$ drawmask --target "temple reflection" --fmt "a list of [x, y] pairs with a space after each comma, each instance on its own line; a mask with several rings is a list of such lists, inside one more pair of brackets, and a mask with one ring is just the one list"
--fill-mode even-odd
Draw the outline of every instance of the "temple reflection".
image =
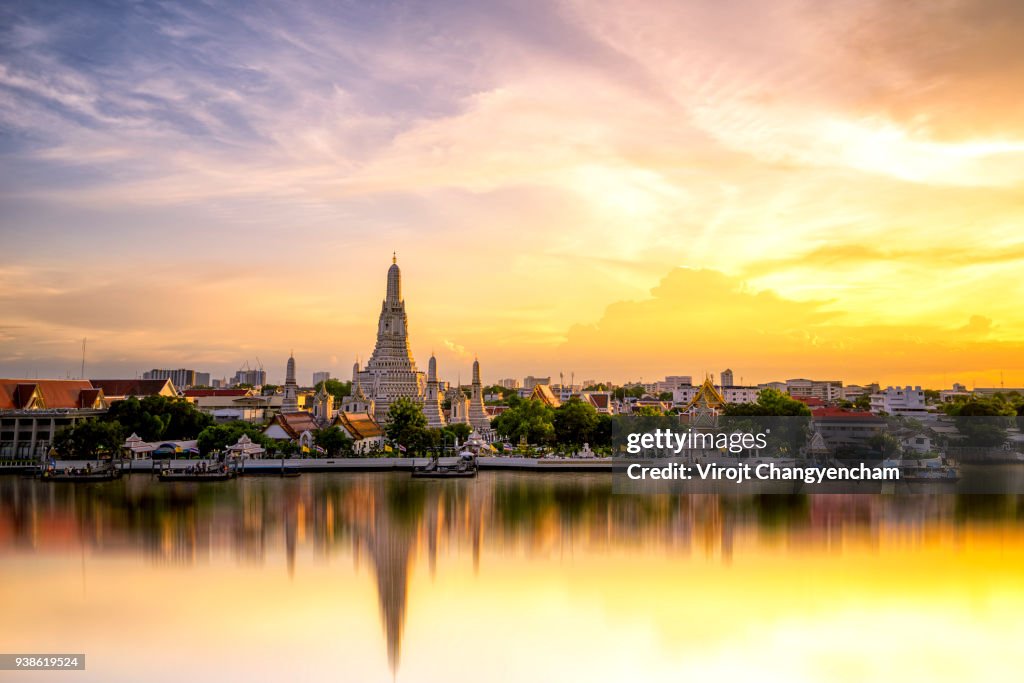
[[281, 569], [282, 580], [294, 581], [305, 565], [340, 558], [373, 575], [391, 673], [399, 669], [412, 573], [423, 558], [431, 581], [438, 575], [439, 557], [465, 559], [475, 572], [486, 573], [488, 557], [565, 557], [577, 553], [661, 553], [668, 557], [698, 555], [727, 564], [744, 544], [779, 548], [781, 553], [812, 549], [841, 553], [850, 540], [869, 545], [885, 542], [914, 545], [927, 535], [944, 534], [954, 544], [960, 531], [974, 524], [1017, 523], [1023, 510], [1018, 496], [905, 496], [849, 495], [730, 497], [706, 495], [644, 497], [613, 495], [610, 478], [598, 475], [548, 476], [485, 473], [473, 481], [414, 481], [402, 475], [305, 476], [297, 479], [247, 478], [221, 485], [160, 484], [147, 477], [134, 476], [101, 485], [68, 486], [10, 477], [0, 478], [0, 554], [92, 552], [140, 554], [157, 564], [190, 565], [227, 557], [240, 564]]

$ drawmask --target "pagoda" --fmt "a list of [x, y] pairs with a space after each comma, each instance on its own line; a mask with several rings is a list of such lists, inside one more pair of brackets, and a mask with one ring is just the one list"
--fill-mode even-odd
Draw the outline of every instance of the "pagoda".
[[424, 373], [418, 371], [411, 352], [408, 335], [408, 320], [401, 292], [401, 273], [397, 263], [397, 258], [393, 255], [393, 262], [388, 271], [386, 293], [379, 318], [376, 344], [370, 358], [361, 370], [357, 365], [354, 372], [357, 386], [362, 388], [374, 402], [374, 416], [380, 423], [387, 419], [389, 407], [398, 398], [407, 397], [418, 403], [422, 402], [425, 391]]

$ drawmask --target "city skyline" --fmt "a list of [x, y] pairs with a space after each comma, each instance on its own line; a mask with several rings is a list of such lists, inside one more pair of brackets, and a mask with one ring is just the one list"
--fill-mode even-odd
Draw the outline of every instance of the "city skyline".
[[0, 202], [0, 376], [77, 376], [83, 336], [89, 339], [86, 376], [134, 376], [155, 367], [186, 367], [227, 376], [259, 357], [272, 379], [281, 379], [290, 348], [303, 374], [323, 369], [342, 379], [372, 345], [386, 266], [396, 249], [404, 271], [413, 353], [421, 365], [435, 352], [441, 378], [467, 377], [475, 354], [487, 379], [568, 373], [613, 381], [732, 370], [748, 384], [798, 377], [930, 386], [1024, 386], [1024, 312], [1020, 312], [1024, 165], [1019, 36], [1024, 29], [1024, 11], [1012, 2], [955, 2], [933, 9], [878, 2], [835, 2], [826, 13], [812, 3], [510, 3], [481, 10], [455, 3], [338, 7], [319, 3], [231, 8], [10, 3], [0, 14]]

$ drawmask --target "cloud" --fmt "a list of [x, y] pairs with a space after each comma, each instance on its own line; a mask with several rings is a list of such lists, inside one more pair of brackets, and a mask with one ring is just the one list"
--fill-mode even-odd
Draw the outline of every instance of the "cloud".
[[969, 381], [976, 376], [990, 376], [1003, 370], [1024, 375], [1024, 342], [992, 339], [993, 320], [974, 315], [967, 323], [952, 319], [947, 325], [854, 324], [837, 322], [854, 316], [826, 306], [826, 301], [792, 301], [771, 292], [754, 290], [741, 280], [710, 270], [676, 269], [667, 274], [645, 299], [614, 302], [594, 324], [573, 326], [557, 354], [589, 374], [613, 357], [629, 377], [659, 377], [666, 373], [698, 375], [730, 367], [750, 381], [767, 381], [800, 374], [858, 382], [905, 382], [907, 377], [924, 378], [942, 387], [954, 380]]

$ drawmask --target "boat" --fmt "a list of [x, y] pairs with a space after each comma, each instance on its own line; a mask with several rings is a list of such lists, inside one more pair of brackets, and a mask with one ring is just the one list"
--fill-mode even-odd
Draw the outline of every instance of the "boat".
[[67, 468], [60, 470], [54, 469], [45, 471], [37, 475], [42, 481], [57, 482], [75, 482], [79, 483], [92, 482], [102, 482], [115, 480], [121, 477], [121, 471], [115, 467], [111, 467], [98, 470], [93, 470], [85, 468]]
[[441, 465], [439, 457], [435, 455], [427, 465], [414, 467], [412, 474], [412, 478], [474, 478], [477, 474], [477, 464], [474, 455], [468, 451], [462, 453], [456, 463], [452, 465]]
[[954, 461], [938, 457], [918, 459], [909, 459], [904, 457], [899, 459], [891, 459], [883, 461], [882, 467], [898, 467], [900, 476], [898, 481], [908, 483], [956, 483], [961, 479], [959, 467]]
[[223, 468], [211, 471], [191, 471], [163, 469], [158, 475], [159, 480], [163, 482], [192, 481], [200, 482], [219, 481], [224, 481], [235, 478], [238, 474], [232, 469]]

